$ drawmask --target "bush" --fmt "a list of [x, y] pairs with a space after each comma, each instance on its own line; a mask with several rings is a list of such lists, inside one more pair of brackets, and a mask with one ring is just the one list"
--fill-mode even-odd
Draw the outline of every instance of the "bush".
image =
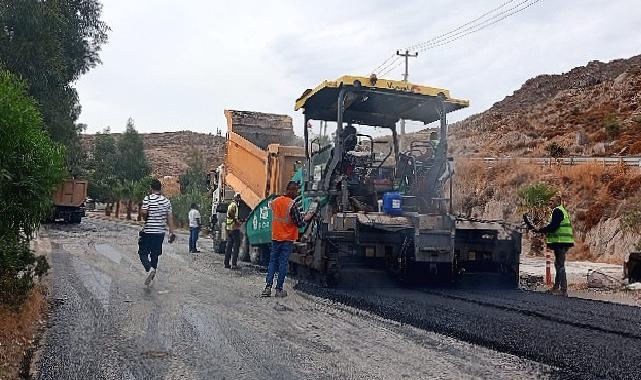
[[26, 299], [33, 285], [33, 278], [42, 276], [47, 273], [49, 266], [44, 256], [36, 256], [30, 251], [26, 240], [15, 235], [13, 236], [0, 236], [0, 263], [0, 304], [7, 305], [15, 309], [19, 308]]
[[29, 249], [29, 242], [33, 234], [39, 227], [42, 220], [51, 213], [52, 193], [57, 183], [61, 181], [64, 170], [64, 153], [62, 147], [52, 142], [48, 135], [43, 131], [43, 123], [36, 102], [26, 95], [24, 84], [10, 73], [0, 68], [0, 151], [2, 155], [0, 162], [0, 238], [0, 303], [5, 303], [17, 308], [25, 300], [33, 285], [33, 276], [41, 276], [46, 273], [48, 266], [44, 257], [37, 257]]
[[600, 201], [596, 201], [590, 205], [587, 211], [584, 216], [583, 220], [584, 226], [584, 230], [588, 231], [597, 225], [603, 218], [605, 214], [606, 208], [604, 204]]
[[527, 208], [539, 208], [546, 207], [550, 199], [557, 193], [554, 188], [546, 184], [542, 183], [532, 185], [521, 188], [518, 192], [518, 195], [521, 200], [521, 206]]
[[634, 208], [626, 211], [622, 214], [620, 224], [621, 228], [625, 231], [629, 231], [637, 233], [641, 233], [641, 205]]
[[546, 152], [548, 152], [549, 156], [553, 158], [557, 158], [565, 156], [566, 152], [566, 148], [562, 146], [555, 142], [552, 142], [545, 147]]
[[606, 134], [610, 140], [613, 140], [620, 135], [621, 131], [621, 126], [619, 121], [615, 115], [611, 114], [604, 118], [603, 124]]
[[[549, 216], [549, 212], [548, 201], [557, 193], [554, 188], [544, 183], [538, 183], [519, 189], [518, 193], [521, 203], [520, 209], [530, 214], [531, 222], [536, 226], [538, 226], [544, 222]], [[544, 247], [543, 238], [541, 235], [534, 235], [531, 240], [531, 253], [534, 255], [541, 255]]]

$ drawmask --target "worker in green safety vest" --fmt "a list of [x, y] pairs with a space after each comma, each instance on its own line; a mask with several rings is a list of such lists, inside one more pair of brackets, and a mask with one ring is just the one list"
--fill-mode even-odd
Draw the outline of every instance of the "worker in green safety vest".
[[549, 292], [553, 294], [557, 294], [567, 296], [567, 279], [565, 269], [565, 261], [568, 250], [574, 245], [573, 230], [569, 214], [567, 210], [563, 205], [559, 196], [554, 196], [550, 199], [549, 204], [553, 211], [549, 223], [544, 227], [537, 230], [535, 232], [545, 233], [547, 246], [554, 252], [555, 258], [555, 280], [553, 288]]

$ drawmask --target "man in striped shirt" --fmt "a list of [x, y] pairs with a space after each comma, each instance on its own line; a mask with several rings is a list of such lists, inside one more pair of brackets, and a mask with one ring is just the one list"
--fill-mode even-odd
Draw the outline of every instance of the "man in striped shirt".
[[147, 196], [143, 199], [142, 207], [140, 212], [145, 221], [145, 225], [139, 235], [139, 256], [147, 274], [145, 281], [145, 285], [149, 286], [155, 277], [158, 263], [158, 258], [162, 253], [162, 246], [166, 229], [168, 226], [169, 234], [169, 244], [175, 240], [174, 227], [171, 203], [168, 199], [161, 194], [161, 182], [157, 179], [153, 179], [151, 183], [151, 194]]

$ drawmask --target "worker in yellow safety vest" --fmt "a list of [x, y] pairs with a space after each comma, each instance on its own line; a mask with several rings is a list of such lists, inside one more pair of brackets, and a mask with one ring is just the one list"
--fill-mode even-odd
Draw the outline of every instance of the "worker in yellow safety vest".
[[546, 226], [536, 230], [536, 232], [545, 233], [547, 246], [554, 252], [555, 260], [555, 279], [553, 287], [549, 292], [555, 294], [567, 296], [567, 280], [565, 268], [565, 261], [568, 250], [574, 245], [573, 230], [570, 218], [569, 213], [563, 205], [559, 196], [554, 196], [549, 200], [549, 205], [552, 209], [552, 214], [549, 222]]
[[[227, 237], [224, 261], [225, 268], [232, 269], [237, 269], [237, 262], [241, 240], [241, 233], [240, 229], [242, 224], [242, 221], [239, 216], [239, 208], [241, 200], [241, 193], [235, 193], [233, 201], [229, 205], [227, 209], [227, 216], [225, 226], [227, 233]], [[230, 258], [231, 260], [231, 266], [230, 263]]]
[[298, 196], [299, 190], [298, 182], [290, 181], [287, 186], [285, 195], [282, 195], [276, 198], [271, 202], [272, 220], [272, 241], [269, 266], [266, 281], [266, 286], [260, 296], [267, 297], [271, 296], [271, 290], [276, 271], [278, 271], [278, 276], [276, 286], [275, 297], [285, 297], [287, 294], [283, 288], [288, 265], [288, 260], [289, 256], [293, 250], [293, 244], [298, 238], [298, 229], [304, 226], [313, 218], [313, 212], [307, 213], [303, 218], [294, 200]]

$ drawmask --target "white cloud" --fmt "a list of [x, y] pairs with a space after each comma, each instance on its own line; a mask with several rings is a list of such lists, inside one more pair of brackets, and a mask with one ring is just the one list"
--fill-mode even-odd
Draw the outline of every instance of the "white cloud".
[[[345, 1], [333, 0], [320, 2], [296, 1], [148, 1], [104, 0], [104, 19], [113, 28], [102, 55], [103, 63], [77, 82], [83, 110], [80, 121], [88, 124], [91, 133], [110, 125], [114, 131], [123, 130], [128, 116], [134, 117], [139, 130], [144, 132], [188, 129], [207, 133], [225, 125], [223, 109], [230, 108], [290, 114], [295, 118], [297, 132], [303, 119], [293, 111], [294, 100], [307, 88], [345, 74], [366, 75], [396, 49], [429, 39], [462, 24], [506, 0], [493, 0], [458, 2], [444, 1]], [[483, 110], [514, 91], [528, 78], [545, 73], [561, 73], [594, 59], [607, 60], [641, 54], [641, 15], [637, 1], [573, 0], [544, 0], [526, 11], [449, 45], [424, 52], [410, 62], [410, 81], [450, 89], [454, 96], [471, 100], [471, 108], [451, 115], [453, 121]], [[387, 75], [400, 78], [402, 67]]]

